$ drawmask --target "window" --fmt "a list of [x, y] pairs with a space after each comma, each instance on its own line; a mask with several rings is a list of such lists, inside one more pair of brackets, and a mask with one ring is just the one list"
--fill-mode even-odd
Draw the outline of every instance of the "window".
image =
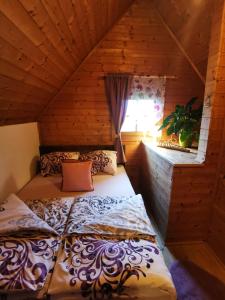
[[148, 132], [152, 135], [156, 135], [158, 128], [156, 124], [163, 116], [164, 101], [165, 87], [165, 78], [156, 78], [135, 76], [133, 82], [131, 95], [129, 100], [125, 118], [122, 128], [121, 132]]

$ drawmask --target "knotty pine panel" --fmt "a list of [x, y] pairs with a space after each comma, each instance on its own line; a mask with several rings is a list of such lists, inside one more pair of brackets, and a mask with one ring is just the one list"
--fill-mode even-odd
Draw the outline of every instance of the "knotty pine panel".
[[224, 90], [225, 74], [222, 67], [224, 65], [225, 45], [225, 32], [224, 28], [225, 20], [225, 8], [224, 1], [217, 1], [218, 8], [215, 14], [215, 18], [217, 21], [213, 27], [215, 32], [214, 26], [217, 28], [221, 23], [222, 25], [219, 37], [220, 44], [216, 47], [218, 44], [218, 36], [212, 37], [213, 49], [212, 57], [209, 57], [213, 64], [213, 59], [217, 59], [217, 63], [213, 73], [214, 75], [213, 79], [214, 87], [211, 100], [212, 104], [211, 117], [209, 132], [207, 154], [210, 158], [211, 163], [214, 162], [217, 167], [216, 187], [211, 207], [212, 213], [211, 222], [209, 232], [208, 240], [211, 246], [223, 262], [225, 262], [225, 242], [224, 238], [225, 234], [224, 232], [225, 218], [225, 180], [224, 182], [225, 174], [225, 108], [225, 88]]
[[156, 153], [142, 144], [141, 147], [142, 154], [141, 169], [141, 190], [144, 197], [145, 203], [147, 210], [153, 217], [158, 227], [163, 239], [165, 240], [167, 236], [167, 230], [169, 214], [169, 210], [170, 204], [172, 187], [173, 167], [169, 162], [165, 160]]
[[[2, 0], [0, 3], [0, 83], [8, 81], [8, 84], [1, 88], [1, 99], [5, 104], [3, 110], [0, 110], [0, 125], [18, 123], [32, 121], [37, 121], [38, 117], [49, 102], [57, 93], [67, 80], [93, 48], [101, 39], [117, 19], [126, 9], [133, 0], [107, 0], [103, 1], [99, 0], [88, 1], [80, 0], [42, 0]], [[24, 108], [27, 104], [17, 95], [21, 90], [21, 86], [24, 86], [23, 92], [29, 100], [30, 106], [36, 107], [31, 114]], [[43, 94], [44, 101], [40, 103], [38, 94]], [[15, 94], [8, 98], [7, 93], [8, 90]], [[29, 93], [33, 85], [32, 95]], [[15, 98], [17, 105], [14, 105]]]
[[185, 1], [176, 1], [154, 0], [155, 5], [162, 17], [174, 34], [188, 54], [191, 58], [193, 62], [198, 68], [201, 73], [204, 77], [206, 76], [207, 62], [209, 47], [211, 25], [211, 21], [213, 9], [214, 1], [209, 0], [196, 2], [195, 0]]
[[[104, 143], [109, 144], [113, 143], [114, 137], [114, 133], [104, 89], [104, 75], [110, 72], [117, 72], [121, 73], [128, 72], [140, 75], [172, 75], [178, 78], [174, 80], [167, 80], [166, 90], [165, 109], [166, 114], [172, 111], [176, 103], [186, 103], [191, 97], [196, 96], [203, 98], [204, 85], [203, 85], [170, 36], [156, 13], [150, 1], [144, 0], [139, 0], [134, 2], [130, 8], [119, 21], [105, 37], [98, 46], [65, 85], [54, 99], [52, 103], [48, 108], [41, 116], [40, 121], [40, 134], [42, 144], [71, 144], [78, 143], [89, 144]], [[127, 171], [137, 192], [140, 190], [140, 171], [139, 146], [142, 136], [135, 135], [123, 134], [122, 137], [127, 150]], [[55, 128], [60, 128], [61, 124], [67, 122], [67, 127], [63, 130], [52, 130], [49, 134], [49, 124], [55, 123]], [[101, 124], [103, 130], [96, 132], [94, 123]], [[88, 126], [85, 133], [82, 128], [84, 124], [89, 124], [90, 121], [93, 126]], [[100, 116], [104, 121], [99, 122]]]

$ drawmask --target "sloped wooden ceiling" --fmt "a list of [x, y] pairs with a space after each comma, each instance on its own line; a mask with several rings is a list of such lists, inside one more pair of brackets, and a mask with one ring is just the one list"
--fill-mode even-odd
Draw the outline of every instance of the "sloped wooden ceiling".
[[214, 1], [212, 0], [153, 0], [155, 6], [161, 16], [165, 22], [175, 35], [177, 39], [192, 61], [204, 78], [206, 77], [207, 64], [208, 58], [210, 36], [211, 26], [211, 21]]
[[[132, 2], [139, 2], [135, 0], [4, 0], [0, 0], [0, 125], [35, 121], [46, 106], [51, 101], [89, 53], [93, 49], [121, 15], [126, 11]], [[210, 16], [213, 0], [192, 0], [188, 1], [182, 0], [177, 1], [171, 0], [147, 0], [148, 3], [154, 2], [156, 8], [168, 27], [174, 32], [175, 36], [203, 76], [205, 76], [207, 64], [210, 24]]]
[[118, 18], [131, 4], [132, 0], [13, 0], [0, 0], [0, 125], [28, 122], [37, 120], [37, 117], [52, 97], [58, 92], [65, 82], [76, 69], [91, 50], [101, 39]]

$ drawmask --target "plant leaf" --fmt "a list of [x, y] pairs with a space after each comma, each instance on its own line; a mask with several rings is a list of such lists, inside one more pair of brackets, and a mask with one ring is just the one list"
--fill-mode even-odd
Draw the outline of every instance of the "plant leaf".
[[167, 132], [167, 134], [168, 136], [174, 133], [174, 125], [170, 125], [172, 126], [168, 127]]
[[161, 130], [169, 125], [170, 121], [174, 116], [173, 112], [172, 114], [169, 115], [164, 119], [162, 124], [158, 130]]
[[185, 108], [186, 111], [190, 111], [192, 109], [192, 105], [195, 103], [198, 98], [196, 97], [192, 97], [186, 105]]

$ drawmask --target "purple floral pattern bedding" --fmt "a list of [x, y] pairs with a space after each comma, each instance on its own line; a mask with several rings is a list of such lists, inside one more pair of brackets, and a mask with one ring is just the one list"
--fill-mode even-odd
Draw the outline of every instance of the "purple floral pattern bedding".
[[88, 161], [88, 160], [92, 161], [92, 167], [91, 171], [92, 175], [95, 175], [100, 172], [103, 172], [111, 174], [115, 174], [117, 166], [116, 161], [116, 152], [114, 151], [100, 150], [96, 150], [98, 151], [88, 152], [90, 153], [81, 154], [79, 158], [82, 161]]
[[[71, 298], [92, 300], [117, 298], [118, 299], [130, 299], [145, 298], [146, 293], [151, 293], [152, 287], [161, 289], [170, 295], [171, 299], [175, 299], [175, 291], [168, 271], [158, 248], [154, 241], [154, 233], [144, 207], [143, 201], [140, 195], [125, 197], [104, 197], [95, 195], [86, 197], [72, 198], [58, 198], [27, 201], [29, 208], [19, 199], [14, 197], [0, 205], [0, 223], [2, 215], [11, 217], [6, 223], [11, 228], [6, 233], [11, 235], [14, 227], [16, 233], [16, 237], [8, 236], [0, 237], [0, 293], [27, 291], [38, 294], [37, 298], [40, 299], [47, 294], [63, 299], [64, 295], [72, 295]], [[35, 224], [31, 223], [31, 227], [27, 226], [25, 221], [20, 217], [29, 212], [37, 220], [36, 237], [24, 237], [24, 224], [27, 231], [35, 232]], [[46, 227], [44, 231], [49, 236], [40, 236], [40, 226]], [[18, 219], [12, 218], [12, 212], [15, 213], [15, 204], [19, 205], [16, 212]], [[60, 237], [53, 236], [56, 231], [59, 235], [66, 234]], [[32, 296], [23, 298], [21, 293], [21, 299], [33, 299]], [[19, 239], [18, 236], [22, 231], [22, 235]]]
[[[175, 294], [170, 275], [167, 269], [163, 263], [163, 259], [156, 244], [146, 240], [134, 239], [130, 239], [120, 240], [112, 238], [111, 239], [97, 236], [87, 236], [75, 236], [67, 237], [64, 242], [64, 246], [59, 253], [48, 292], [51, 295], [63, 293], [73, 293], [74, 296], [90, 300], [99, 299], [113, 299], [119, 296], [128, 299], [141, 299], [142, 294], [151, 290], [151, 280], [154, 280], [155, 274], [162, 278], [155, 282], [155, 286], [160, 286], [173, 295], [175, 300]], [[158, 267], [160, 263], [160, 272]], [[163, 277], [163, 285], [161, 280]]]
[[70, 234], [76, 233], [83, 234], [95, 234], [112, 235], [115, 237], [125, 238], [130, 237], [139, 237], [154, 240], [155, 233], [148, 218], [141, 195], [129, 196], [120, 196], [116, 197], [93, 195], [91, 196], [81, 197], [77, 198], [72, 206], [71, 211], [69, 216], [65, 233]]
[[46, 281], [47, 277], [52, 271], [56, 258], [56, 254], [59, 244], [59, 240], [53, 237], [49, 238], [44, 237], [26, 238], [4, 237], [0, 237], [0, 290], [8, 291], [23, 290], [36, 291], [42, 289]]
[[42, 232], [50, 234], [57, 234], [55, 230], [46, 223], [30, 210], [28, 206], [14, 194], [11, 194], [4, 202], [0, 203], [0, 235], [12, 235], [18, 234], [20, 235], [25, 233], [30, 235], [32, 233], [36, 234]]
[[27, 290], [30, 291], [38, 291], [43, 288], [49, 275], [52, 271], [53, 267], [55, 263], [56, 253], [60, 242], [54, 229], [32, 212], [26, 204], [15, 195], [11, 194], [5, 201], [0, 204], [0, 289], [0, 293], [4, 293]]
[[54, 175], [60, 173], [62, 173], [62, 162], [63, 160], [72, 159], [78, 160], [80, 154], [78, 153], [80, 152], [52, 152], [47, 154], [41, 155], [40, 160], [40, 168], [42, 176], [49, 176]]
[[38, 217], [42, 219], [50, 226], [61, 236], [64, 232], [67, 220], [71, 207], [71, 206], [74, 201], [74, 197], [66, 197], [64, 198], [46, 198], [42, 199], [26, 200], [25, 202], [29, 207]]

